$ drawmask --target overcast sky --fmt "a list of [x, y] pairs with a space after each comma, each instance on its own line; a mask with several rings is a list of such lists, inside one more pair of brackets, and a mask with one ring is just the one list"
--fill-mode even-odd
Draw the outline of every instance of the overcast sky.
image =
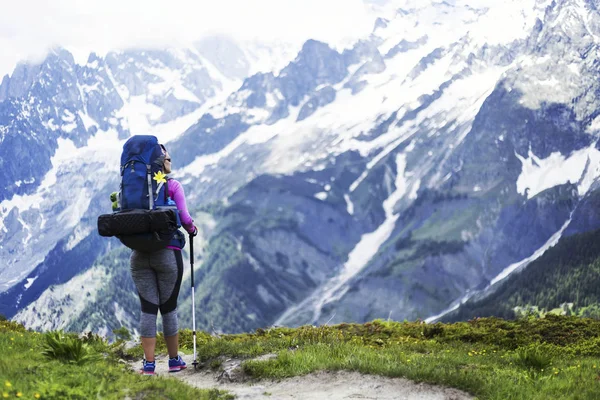
[[335, 45], [349, 39], [364, 36], [372, 29], [375, 16], [365, 3], [377, 3], [386, 0], [172, 0], [21, 0], [3, 4], [0, 20], [0, 76], [11, 72], [19, 60], [40, 60], [51, 46], [62, 46], [76, 53], [76, 58], [80, 63], [91, 50], [103, 54], [109, 50], [140, 46], [166, 46], [188, 43], [212, 32], [226, 33], [239, 38], [277, 39], [295, 42], [309, 38], [322, 40]]

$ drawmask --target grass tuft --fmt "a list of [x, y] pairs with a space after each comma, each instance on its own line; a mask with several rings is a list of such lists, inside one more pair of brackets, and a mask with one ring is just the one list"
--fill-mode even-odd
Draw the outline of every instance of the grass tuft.
[[54, 359], [62, 362], [80, 365], [97, 360], [98, 359], [98, 355], [90, 351], [90, 347], [77, 337], [70, 335], [66, 335], [60, 331], [56, 331], [52, 332], [49, 332], [44, 335], [45, 341], [42, 354], [49, 359]]
[[543, 346], [535, 345], [530, 345], [530, 346], [518, 348], [515, 352], [515, 356], [513, 357], [515, 364], [519, 365], [527, 369], [533, 369], [539, 371], [546, 369], [552, 364], [552, 356], [548, 352], [544, 350]]

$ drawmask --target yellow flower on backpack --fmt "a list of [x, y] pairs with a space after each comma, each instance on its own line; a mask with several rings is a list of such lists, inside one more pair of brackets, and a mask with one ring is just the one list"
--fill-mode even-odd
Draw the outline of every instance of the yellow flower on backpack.
[[165, 183], [167, 175], [166, 175], [161, 171], [159, 171], [155, 173], [153, 179], [158, 183]]

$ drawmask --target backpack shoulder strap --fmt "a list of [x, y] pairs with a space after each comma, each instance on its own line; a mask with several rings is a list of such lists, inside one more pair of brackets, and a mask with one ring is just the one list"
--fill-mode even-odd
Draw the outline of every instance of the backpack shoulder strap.
[[167, 204], [169, 196], [168, 191], [169, 193], [169, 189], [168, 183], [169, 185], [169, 180], [171, 180], [171, 178], [167, 177], [165, 184], [164, 196], [164, 200], [165, 204]]

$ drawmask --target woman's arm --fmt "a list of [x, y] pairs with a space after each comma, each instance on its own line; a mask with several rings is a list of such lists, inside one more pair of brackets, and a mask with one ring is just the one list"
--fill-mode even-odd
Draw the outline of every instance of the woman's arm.
[[186, 203], [184, 190], [181, 184], [177, 180], [171, 179], [168, 182], [168, 187], [169, 195], [176, 205], [180, 213], [180, 218], [182, 225], [188, 233], [193, 234], [196, 232], [196, 228], [193, 223], [194, 222], [191, 216], [188, 211]]

